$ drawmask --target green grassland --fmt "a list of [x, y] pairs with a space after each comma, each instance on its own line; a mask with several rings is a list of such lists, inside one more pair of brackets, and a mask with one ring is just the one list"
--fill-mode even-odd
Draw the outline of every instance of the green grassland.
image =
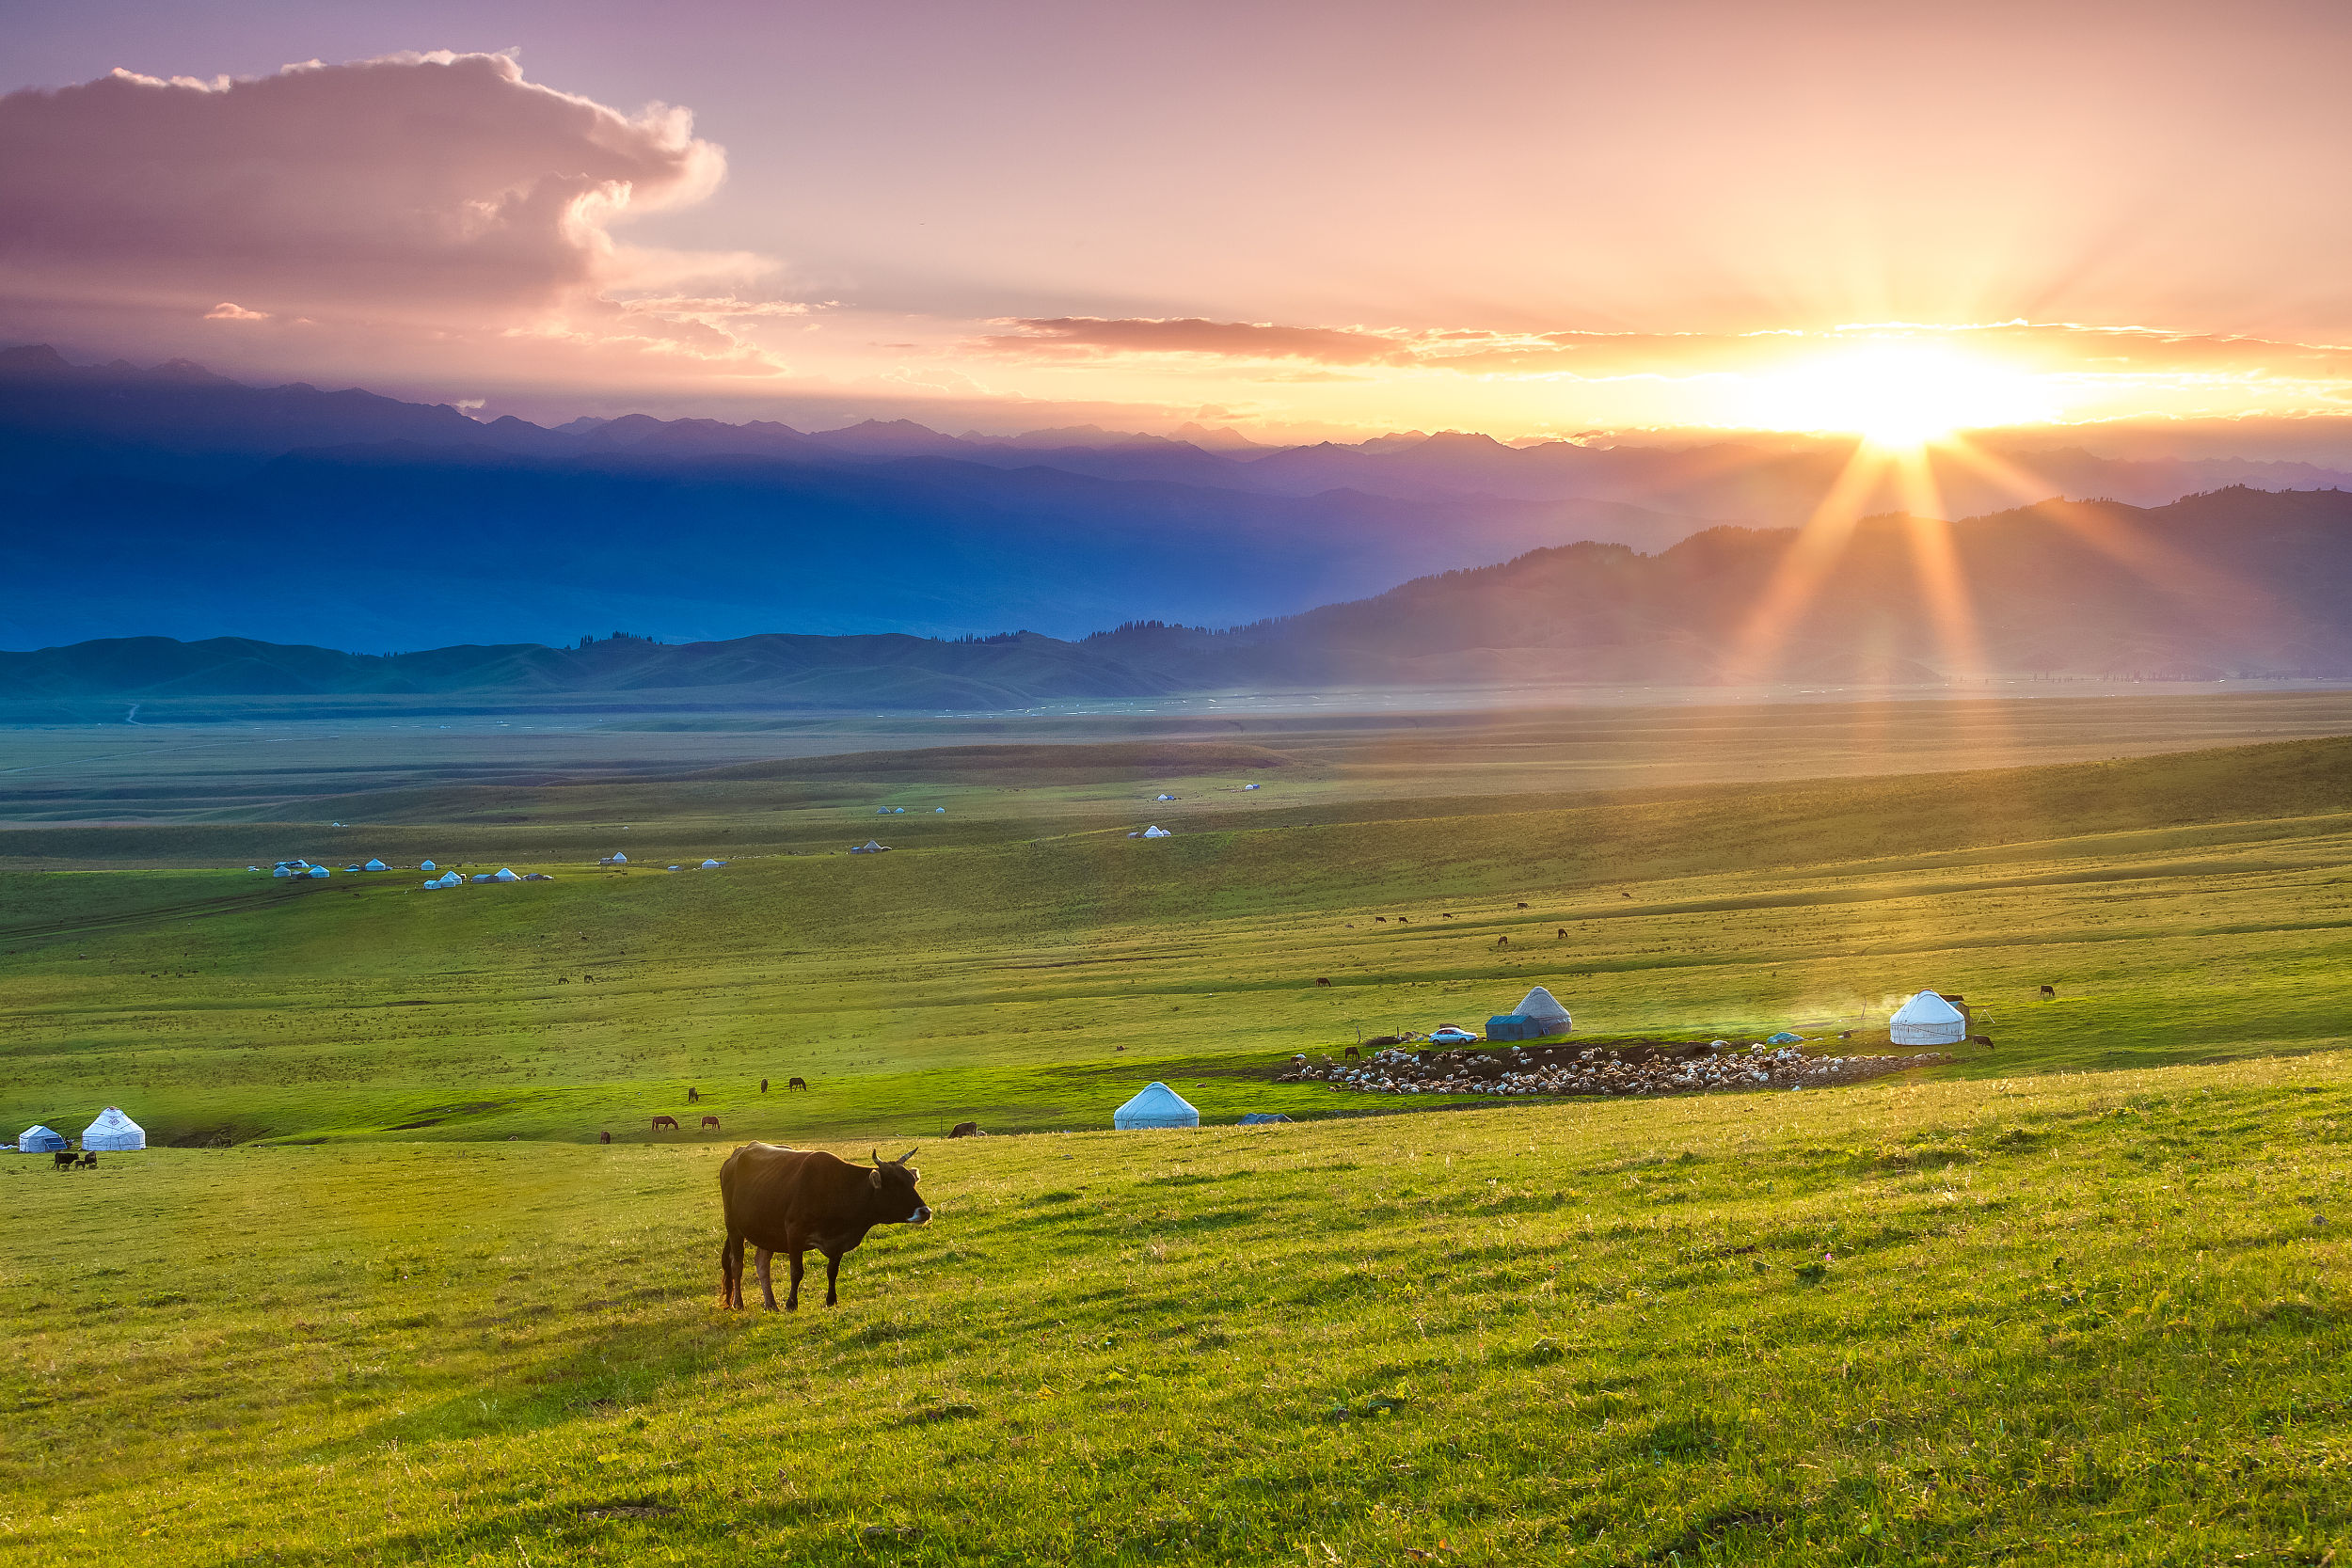
[[[1725, 724], [1708, 764], [1642, 788], [1590, 789], [1526, 762], [1527, 788], [1498, 789], [1393, 736], [1347, 754], [1231, 740], [1182, 781], [1168, 841], [1127, 838], [1170, 756], [1008, 750], [996, 761], [893, 756], [498, 786], [462, 782], [330, 798], [352, 831], [229, 820], [14, 829], [0, 882], [0, 1121], [77, 1130], [111, 1102], [165, 1147], [70, 1174], [2, 1157], [0, 1541], [26, 1560], [181, 1561], [2306, 1562], [2352, 1544], [2352, 1291], [2343, 1266], [2352, 1034], [2352, 739], [2312, 738], [2009, 768], [1725, 781]], [[1594, 1038], [1880, 1031], [1889, 1004], [1922, 987], [1966, 993], [1995, 1047], [1852, 1088], [1549, 1103], [1376, 1099], [1272, 1080], [1290, 1053], [1499, 1012], [1544, 983]], [[746, 1137], [891, 1154], [917, 1142], [935, 1226], [878, 1235], [846, 1268], [844, 1307], [778, 1319], [717, 1311], [715, 1165]], [[413, 871], [288, 883], [241, 866], [296, 852], [548, 869], [556, 881], [422, 892]], [[1109, 1134], [1110, 1110], [1153, 1077], [1176, 1085], [1212, 1124], [1194, 1133]], [[1301, 1118], [1268, 1130], [1224, 1125], [1255, 1109]], [[937, 1141], [961, 1118], [1012, 1137]], [[879, 829], [890, 855], [840, 852]]]
[[7, 1166], [0, 1540], [19, 1561], [451, 1562], [2174, 1563], [2325, 1561], [2352, 1542], [2352, 1291], [2345, 1277], [2352, 1057], [2330, 1054], [2145, 1071], [1475, 1111], [1264, 1129], [975, 1140], [929, 1148], [916, 1160], [939, 1220], [921, 1232], [880, 1231], [845, 1269], [843, 1307], [782, 1317], [716, 1308], [715, 1148], [389, 1145], [155, 1151], [73, 1175]]
[[245, 872], [0, 873], [0, 978], [10, 1003], [0, 1064], [0, 1117], [77, 1126], [104, 1102], [126, 1103], [161, 1142], [371, 1136], [636, 1138], [699, 1088], [723, 1138], [931, 1135], [967, 1117], [999, 1132], [1102, 1126], [1113, 1105], [1153, 1076], [1175, 1083], [1214, 1119], [1389, 1105], [1266, 1080], [1293, 1051], [1331, 1051], [1367, 1035], [1481, 1021], [1545, 983], [1598, 1036], [1868, 1028], [1892, 1000], [1926, 986], [1970, 995], [1997, 1047], [1938, 1070], [1949, 1075], [2144, 1065], [2352, 1045], [2341, 985], [2352, 894], [2352, 741], [2300, 741], [2129, 761], [1914, 778], [1591, 795], [1497, 810], [1492, 800], [1355, 802], [1311, 825], [1208, 815], [1174, 840], [1133, 841], [1119, 825], [1049, 832], [971, 816], [956, 833], [875, 856], [769, 854], [712, 871], [612, 873], [550, 861], [556, 882], [421, 892], [412, 873], [289, 883]]

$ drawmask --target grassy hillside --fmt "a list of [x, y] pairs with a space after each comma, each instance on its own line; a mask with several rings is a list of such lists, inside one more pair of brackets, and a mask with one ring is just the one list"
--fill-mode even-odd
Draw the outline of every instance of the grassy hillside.
[[2218, 1067], [1689, 1101], [1577, 1104], [1260, 1130], [984, 1140], [929, 1148], [916, 1159], [939, 1220], [922, 1232], [880, 1232], [844, 1269], [844, 1306], [787, 1318], [717, 1311], [716, 1149], [430, 1145], [150, 1152], [71, 1175], [2, 1164], [0, 1389], [12, 1418], [0, 1456], [0, 1541], [22, 1561], [523, 1562], [2108, 1563], [2324, 1562], [2352, 1544], [2352, 1296], [2345, 1290], [2352, 1059], [2332, 1055]]
[[[2153, 1064], [2352, 1045], [2342, 992], [2352, 846], [2352, 743], [2339, 740], [2002, 773], [1679, 792], [1500, 811], [1490, 801], [1353, 805], [1307, 824], [1203, 811], [1179, 838], [1146, 844], [1117, 827], [1043, 832], [1006, 820], [892, 818], [889, 856], [771, 856], [712, 871], [598, 873], [550, 859], [557, 882], [421, 893], [411, 873], [290, 885], [241, 871], [0, 874], [0, 973], [13, 1018], [0, 1058], [0, 1116], [79, 1127], [104, 1102], [124, 1103], [163, 1140], [387, 1136], [637, 1138], [696, 1086], [723, 1123], [713, 1138], [924, 1135], [969, 1116], [996, 1131], [1096, 1126], [1143, 1081], [1174, 1082], [1212, 1117], [1339, 1108], [1329, 1090], [1264, 1082], [1289, 1053], [1447, 1022], [1474, 1025], [1543, 982], [1596, 1034], [1867, 1030], [1894, 1000], [1924, 987], [1968, 994], [1998, 1048], [1937, 1070], [1948, 1076]], [[757, 1093], [798, 1073], [809, 1094]]]

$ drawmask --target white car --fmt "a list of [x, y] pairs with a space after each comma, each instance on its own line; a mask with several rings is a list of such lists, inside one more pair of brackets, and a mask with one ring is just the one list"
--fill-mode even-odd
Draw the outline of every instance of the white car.
[[1427, 1037], [1430, 1043], [1439, 1045], [1454, 1045], [1482, 1043], [1482, 1037], [1454, 1026], [1447, 1025], [1434, 1031]]

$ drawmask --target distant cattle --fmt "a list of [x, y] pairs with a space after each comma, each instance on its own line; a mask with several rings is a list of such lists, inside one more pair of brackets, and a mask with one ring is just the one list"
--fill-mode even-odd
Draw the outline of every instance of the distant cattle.
[[836, 1306], [840, 1259], [862, 1243], [871, 1227], [886, 1224], [927, 1225], [933, 1216], [917, 1190], [918, 1172], [907, 1164], [916, 1150], [884, 1163], [874, 1150], [872, 1169], [861, 1168], [823, 1151], [798, 1151], [762, 1142], [739, 1147], [722, 1165], [719, 1178], [727, 1235], [722, 1251], [723, 1307], [741, 1308], [744, 1255], [747, 1245], [755, 1251], [755, 1263], [766, 1308], [777, 1309], [771, 1275], [771, 1255], [783, 1251], [791, 1262], [786, 1310], [797, 1309], [805, 1250], [815, 1248], [827, 1259], [827, 1307]]
[[1343, 1054], [1346, 1059], [1360, 1059], [1360, 1052], [1359, 1047], [1351, 1045], [1344, 1050]]
[[706, 1130], [718, 1130], [721, 1126], [720, 1118], [711, 1115], [705, 1115], [701, 1120], [701, 1127]]
[[800, 1089], [806, 1090], [809, 1086], [804, 1078], [797, 1076], [793, 1076], [787, 1080], [787, 1092], [791, 1089]]
[[666, 1128], [674, 1131], [678, 1130], [678, 1123], [675, 1117], [665, 1115], [660, 1115], [653, 1117], [651, 1122], [652, 1130], [657, 1132]]
[[1972, 1043], [1979, 1044], [1990, 1049], [1994, 1048], [1994, 1041], [1991, 1037], [1982, 1035], [1973, 1035], [1968, 1037]]
[[1853, 1037], [1853, 1031], [1849, 1030], [1840, 1033], [1838, 1038], [1842, 1041], [1850, 1041]]
[[979, 1135], [979, 1130], [977, 1121], [967, 1120], [956, 1124], [946, 1135], [951, 1139]]
[[698, 1102], [699, 1098], [698, 1091], [695, 1087], [690, 1086], [687, 1092], [687, 1098], [690, 1103]]
[[1565, 927], [1558, 927], [1556, 933], [1557, 937], [1564, 940], [1568, 934]]
[[54, 1154], [54, 1168], [62, 1170], [72, 1168], [76, 1163], [76, 1156], [71, 1150], [58, 1150]]
[[2055, 986], [2044, 984], [2039, 988], [2041, 997], [2044, 999], [2055, 999], [2058, 993]]
[[609, 1131], [600, 1132], [599, 1138], [600, 1144], [610, 1145], [612, 1141], [612, 1135]]
[[1516, 908], [1522, 910], [1529, 908], [1528, 902], [1520, 901], [1516, 904]]
[[1388, 917], [1375, 917], [1375, 923], [1386, 923]]
[[763, 1077], [759, 1085], [759, 1092], [763, 1094], [769, 1092], [770, 1084], [768, 1079]]
[[1499, 936], [1495, 944], [1498, 948], [1507, 947], [1509, 944], [1509, 939], [1507, 935]]
[[1331, 981], [1327, 977], [1317, 977], [1314, 982], [1317, 987], [1327, 988], [1331, 986]]
[[1629, 892], [1621, 892], [1621, 898], [1630, 899], [1633, 895]]

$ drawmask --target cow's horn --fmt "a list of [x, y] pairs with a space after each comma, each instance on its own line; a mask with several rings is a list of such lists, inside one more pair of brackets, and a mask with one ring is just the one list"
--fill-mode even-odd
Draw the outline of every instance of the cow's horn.
[[884, 1163], [880, 1160], [878, 1149], [869, 1148], [869, 1157], [878, 1168]]
[[892, 1163], [903, 1165], [919, 1150], [919, 1145], [911, 1148], [904, 1154], [898, 1157]]

